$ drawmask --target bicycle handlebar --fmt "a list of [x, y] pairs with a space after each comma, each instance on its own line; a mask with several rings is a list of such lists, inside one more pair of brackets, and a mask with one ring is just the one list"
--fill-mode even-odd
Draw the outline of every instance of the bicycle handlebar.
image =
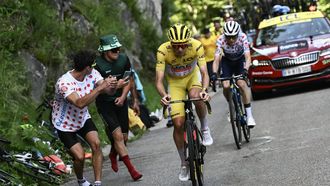
[[[202, 101], [206, 104], [207, 108], [208, 114], [211, 114], [212, 112], [211, 106], [209, 102], [210, 101], [203, 101], [203, 99], [201, 98], [189, 98], [191, 99], [187, 99], [175, 100], [169, 101], [169, 104], [182, 103], [197, 101]], [[165, 112], [168, 106], [169, 105], [164, 105], [163, 108], [163, 117], [165, 114]]]
[[224, 81], [225, 80], [238, 79], [244, 79], [245, 78], [243, 74], [239, 74], [241, 75], [234, 75], [230, 77], [217, 78], [220, 80]]

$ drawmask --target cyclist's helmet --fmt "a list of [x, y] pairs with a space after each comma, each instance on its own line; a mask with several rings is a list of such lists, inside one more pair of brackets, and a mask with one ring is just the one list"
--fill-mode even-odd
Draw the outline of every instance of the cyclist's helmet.
[[240, 25], [235, 21], [227, 21], [224, 26], [224, 35], [227, 36], [237, 36], [239, 34], [240, 30]]
[[187, 26], [179, 23], [172, 26], [171, 27], [168, 31], [167, 33], [169, 40], [173, 43], [185, 43], [189, 41], [191, 37], [191, 32]]

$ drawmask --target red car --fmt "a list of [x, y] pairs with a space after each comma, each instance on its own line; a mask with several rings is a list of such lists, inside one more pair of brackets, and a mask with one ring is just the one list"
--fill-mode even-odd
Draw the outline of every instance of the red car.
[[258, 98], [261, 93], [276, 89], [323, 79], [330, 79], [330, 23], [328, 18], [324, 16], [320, 11], [308, 12], [293, 13], [272, 18], [260, 22], [255, 39], [251, 48], [252, 65], [249, 70], [249, 76], [251, 85], [252, 95], [254, 99]]

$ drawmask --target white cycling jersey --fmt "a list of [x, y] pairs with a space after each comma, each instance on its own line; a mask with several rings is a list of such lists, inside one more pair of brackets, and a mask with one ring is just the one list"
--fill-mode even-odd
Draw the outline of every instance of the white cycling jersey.
[[216, 53], [215, 51], [215, 56], [219, 56], [223, 51], [223, 55], [228, 59], [232, 61], [235, 61], [241, 58], [244, 54], [245, 53], [250, 51], [249, 47], [249, 43], [246, 35], [242, 32], [240, 32], [236, 41], [233, 45], [228, 45], [224, 34], [223, 34], [218, 38], [216, 42], [217, 48]]

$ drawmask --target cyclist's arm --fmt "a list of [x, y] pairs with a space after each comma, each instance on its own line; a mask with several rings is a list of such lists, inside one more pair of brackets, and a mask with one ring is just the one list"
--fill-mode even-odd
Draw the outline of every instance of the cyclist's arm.
[[161, 97], [163, 97], [168, 94], [167, 93], [165, 90], [165, 86], [164, 88], [163, 82], [165, 74], [164, 71], [162, 71], [158, 70], [157, 72], [156, 70], [156, 78], [155, 82], [157, 90]]
[[222, 52], [221, 49], [216, 49], [219, 50], [220, 50], [220, 52], [218, 51], [216, 52], [213, 63], [212, 68], [212, 72], [217, 73], [220, 65], [221, 63], [222, 56]]
[[245, 59], [245, 64], [244, 68], [248, 70], [251, 64], [251, 55], [249, 50], [248, 52], [246, 52], [244, 53]]
[[244, 49], [245, 63], [244, 68], [248, 70], [251, 64], [251, 58], [250, 49], [250, 45], [248, 41], [247, 37], [244, 33], [243, 38], [243, 42], [242, 40]]
[[157, 56], [156, 71], [156, 78], [155, 83], [157, 90], [162, 98], [163, 97], [168, 94], [167, 93], [163, 84], [165, 73], [165, 66], [166, 62], [165, 57], [166, 59], [166, 54], [164, 50], [162, 50], [162, 45], [158, 48], [157, 52]]
[[212, 68], [213, 73], [218, 73], [219, 66], [220, 66], [223, 54], [222, 43], [223, 43], [222, 41], [223, 37], [221, 36], [220, 35], [216, 41], [216, 43], [217, 47], [214, 55], [214, 59], [213, 63]]
[[207, 70], [207, 66], [205, 65], [203, 66], [201, 66], [200, 69], [201, 74], [202, 78], [202, 87], [204, 91], [207, 90], [209, 83], [209, 78]]

